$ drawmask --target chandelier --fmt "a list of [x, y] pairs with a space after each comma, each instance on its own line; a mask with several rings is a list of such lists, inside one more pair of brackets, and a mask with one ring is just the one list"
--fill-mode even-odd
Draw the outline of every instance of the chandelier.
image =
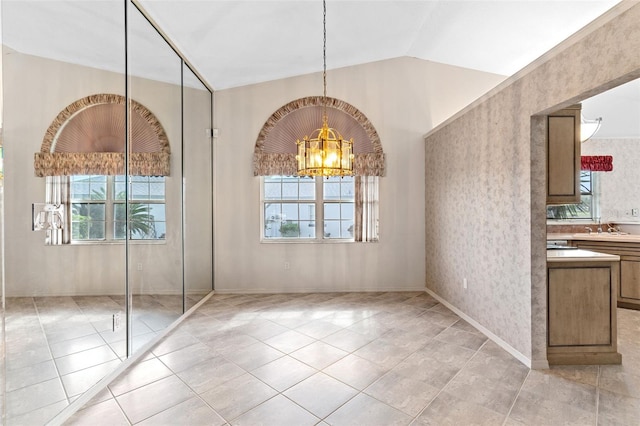
[[314, 130], [315, 136], [311, 138], [307, 136], [296, 141], [297, 147], [297, 175], [302, 176], [346, 176], [353, 175], [353, 139], [347, 140], [343, 139], [339, 132], [328, 125], [327, 106], [326, 57], [326, 1], [323, 0], [323, 85], [322, 114], [322, 128]]

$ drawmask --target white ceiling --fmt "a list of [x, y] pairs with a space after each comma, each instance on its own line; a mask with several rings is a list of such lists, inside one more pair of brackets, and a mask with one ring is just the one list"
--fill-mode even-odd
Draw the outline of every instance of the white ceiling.
[[[397, 57], [408, 56], [509, 76], [515, 73], [619, 2], [613, 0], [327, 0], [327, 68], [331, 69]], [[217, 90], [321, 71], [322, 67], [322, 1], [316, 0], [136, 0], [211, 86]], [[120, 72], [124, 71], [124, 31], [122, 20], [124, 5], [123, 0], [2, 0], [2, 42], [17, 51]], [[129, 12], [132, 31], [129, 36], [130, 69], [151, 78], [170, 80], [179, 75], [180, 64], [170, 49], [159, 42], [159, 35], [147, 29], [139, 17]], [[611, 93], [606, 101], [610, 106], [622, 103], [637, 105], [640, 100], [640, 85]], [[585, 115], [604, 116], [601, 133], [607, 131], [607, 113], [599, 112], [595, 98], [584, 105]]]
[[[619, 0], [546, 0], [470, 0], [466, 1], [450, 0], [327, 0], [327, 65], [330, 69], [404, 56], [414, 57], [509, 76], [525, 66], [616, 4]], [[142, 6], [164, 30], [216, 90], [318, 71], [322, 70], [323, 9], [321, 0], [250, 1], [192, 0], [138, 0]]]

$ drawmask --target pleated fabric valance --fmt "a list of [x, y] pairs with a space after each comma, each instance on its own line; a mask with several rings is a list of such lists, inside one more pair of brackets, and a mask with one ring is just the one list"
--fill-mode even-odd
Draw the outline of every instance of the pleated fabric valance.
[[[49, 127], [43, 139], [40, 152], [35, 154], [34, 163], [35, 175], [39, 177], [94, 174], [103, 175], [120, 175], [125, 173], [125, 159], [124, 154], [126, 127], [126, 100], [123, 96], [112, 94], [96, 94], [78, 100], [61, 111]], [[170, 172], [170, 145], [164, 129], [153, 113], [136, 101], [130, 99], [130, 121], [131, 137], [129, 159], [129, 174], [148, 176], [168, 176]]]
[[[322, 126], [323, 96], [300, 98], [285, 105], [272, 114], [263, 126], [257, 138], [254, 151], [253, 166], [255, 176], [282, 175], [297, 175], [296, 153], [296, 140], [301, 139], [306, 135], [312, 135], [314, 131]], [[327, 98], [327, 114], [330, 127], [338, 129], [344, 138], [354, 138], [354, 174], [358, 176], [383, 176], [385, 171], [385, 160], [380, 139], [373, 125], [361, 111], [346, 102], [333, 98]]]

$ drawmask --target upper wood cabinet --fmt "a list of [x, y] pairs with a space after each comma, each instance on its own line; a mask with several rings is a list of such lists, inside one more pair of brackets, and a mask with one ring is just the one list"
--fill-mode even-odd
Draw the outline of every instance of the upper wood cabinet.
[[581, 166], [580, 131], [581, 105], [575, 105], [548, 115], [547, 132], [547, 204], [567, 204], [580, 202], [580, 170]]

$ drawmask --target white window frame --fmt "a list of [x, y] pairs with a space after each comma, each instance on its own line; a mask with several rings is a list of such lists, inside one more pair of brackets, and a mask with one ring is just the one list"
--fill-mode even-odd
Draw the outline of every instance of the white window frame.
[[[115, 233], [115, 207], [119, 204], [125, 204], [126, 200], [120, 200], [115, 198], [115, 183], [117, 175], [94, 175], [97, 176], [106, 176], [106, 200], [72, 200], [71, 189], [69, 191], [69, 205], [72, 210], [74, 203], [95, 204], [103, 204], [105, 207], [104, 223], [105, 229], [105, 239], [73, 239], [73, 221], [71, 212], [69, 220], [69, 226], [71, 231], [69, 235], [70, 243], [74, 245], [91, 244], [124, 244], [127, 238], [116, 238]], [[164, 199], [130, 199], [128, 204], [156, 204], [165, 206], [165, 230], [168, 229], [166, 194], [166, 178], [163, 182], [164, 186]], [[157, 244], [166, 244], [166, 231], [164, 238], [145, 239], [141, 238], [128, 238], [130, 243]], [[126, 179], [124, 180], [131, 184], [130, 180]], [[74, 184], [71, 179], [70, 185]]]
[[[315, 198], [311, 200], [300, 199], [296, 200], [290, 200], [282, 198], [277, 200], [269, 199], [265, 199], [265, 177], [260, 177], [260, 241], [266, 243], [351, 243], [356, 242], [353, 234], [348, 238], [325, 237], [324, 226], [324, 210], [325, 204], [353, 204], [353, 223], [355, 229], [355, 178], [354, 181], [354, 197], [350, 200], [334, 199], [325, 200], [324, 197], [323, 177], [314, 177]], [[314, 204], [315, 208], [313, 218], [315, 225], [315, 237], [311, 238], [307, 237], [265, 237], [265, 230], [266, 223], [265, 218], [265, 205], [270, 202], [279, 203]]]

